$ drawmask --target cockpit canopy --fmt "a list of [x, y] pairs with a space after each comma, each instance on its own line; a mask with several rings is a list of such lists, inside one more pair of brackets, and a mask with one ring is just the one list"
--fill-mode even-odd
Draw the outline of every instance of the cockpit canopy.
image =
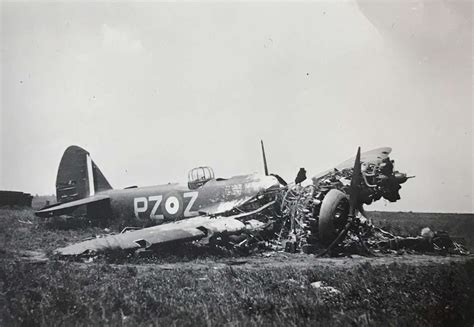
[[188, 172], [188, 187], [191, 189], [195, 189], [200, 187], [210, 180], [214, 179], [215, 177], [213, 169], [209, 167], [203, 166], [205, 167], [200, 167], [194, 168]]

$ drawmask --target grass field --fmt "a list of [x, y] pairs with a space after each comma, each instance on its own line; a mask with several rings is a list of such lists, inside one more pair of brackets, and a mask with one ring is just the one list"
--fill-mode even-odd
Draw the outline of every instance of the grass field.
[[[91, 263], [71, 262], [53, 259], [38, 263], [21, 260], [17, 251], [26, 250], [49, 250], [104, 231], [98, 228], [66, 230], [53, 229], [36, 221], [31, 210], [0, 210], [0, 290], [1, 326], [101, 325], [222, 326], [248, 326], [275, 325], [288, 326], [311, 325], [336, 325], [377, 326], [381, 325], [470, 326], [474, 323], [474, 259], [470, 257], [439, 257], [423, 255], [364, 258], [317, 259], [313, 256], [275, 253], [265, 256], [239, 257], [218, 253], [203, 252], [198, 256], [178, 256], [171, 253], [149, 261], [132, 259], [118, 264], [97, 260]], [[311, 284], [319, 280], [336, 289], [314, 288]]]

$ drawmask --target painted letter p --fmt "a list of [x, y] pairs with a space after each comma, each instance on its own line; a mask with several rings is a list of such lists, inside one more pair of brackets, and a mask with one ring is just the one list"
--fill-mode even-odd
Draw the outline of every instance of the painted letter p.
[[[144, 212], [146, 212], [148, 209], [148, 202], [146, 197], [137, 197], [139, 198], [134, 198], [134, 212], [137, 219], [140, 219], [139, 214], [139, 213]], [[139, 205], [140, 204], [142, 205]]]

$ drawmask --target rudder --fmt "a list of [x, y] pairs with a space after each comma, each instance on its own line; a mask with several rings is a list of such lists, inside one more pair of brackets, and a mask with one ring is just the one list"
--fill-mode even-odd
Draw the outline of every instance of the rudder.
[[63, 203], [85, 198], [97, 192], [107, 190], [112, 188], [96, 164], [90, 158], [89, 152], [78, 146], [70, 146], [65, 151], [59, 165], [56, 181], [56, 194], [58, 203]]

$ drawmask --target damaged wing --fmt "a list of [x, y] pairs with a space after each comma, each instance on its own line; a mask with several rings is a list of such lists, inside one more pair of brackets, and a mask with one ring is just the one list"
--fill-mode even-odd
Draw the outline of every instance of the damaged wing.
[[[392, 150], [390, 147], [383, 147], [375, 149], [361, 153], [360, 159], [361, 163], [372, 164], [380, 164], [384, 160], [388, 158]], [[353, 167], [355, 159], [355, 156], [343, 162], [335, 167], [338, 171], [345, 169]], [[329, 173], [335, 169], [329, 169], [318, 174], [313, 177], [313, 181], [317, 182], [316, 181]]]
[[270, 202], [253, 211], [232, 216], [226, 217], [217, 217], [201, 216], [175, 222], [151, 227], [119, 234], [106, 236], [88, 240], [61, 248], [55, 250], [56, 254], [67, 256], [75, 256], [84, 254], [118, 250], [121, 251], [143, 249], [147, 249], [153, 246], [173, 242], [187, 242], [200, 239], [221, 233], [227, 233], [231, 234], [241, 232], [245, 230], [253, 230], [261, 228], [266, 224], [256, 220], [241, 221], [237, 219], [255, 214], [274, 204], [274, 202]]
[[[361, 153], [360, 158], [360, 163], [373, 164], [380, 164], [384, 160], [388, 158], [392, 150], [390, 147], [382, 147]], [[354, 157], [347, 160], [335, 167], [336, 169], [340, 170], [353, 167], [354, 165], [355, 157]]]

